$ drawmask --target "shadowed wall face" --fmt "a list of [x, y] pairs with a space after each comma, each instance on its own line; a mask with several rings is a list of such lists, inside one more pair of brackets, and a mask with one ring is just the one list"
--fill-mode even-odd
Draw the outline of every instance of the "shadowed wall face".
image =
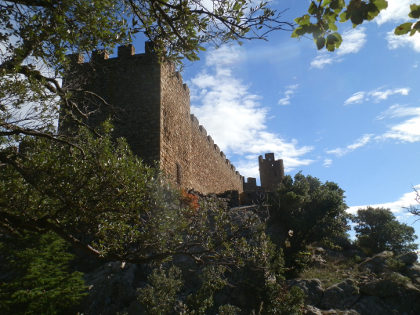
[[284, 168], [283, 159], [275, 160], [274, 153], [265, 153], [265, 159], [261, 156], [259, 156], [259, 168], [260, 174], [261, 186], [266, 192], [274, 191], [275, 189], [281, 182], [284, 177]]

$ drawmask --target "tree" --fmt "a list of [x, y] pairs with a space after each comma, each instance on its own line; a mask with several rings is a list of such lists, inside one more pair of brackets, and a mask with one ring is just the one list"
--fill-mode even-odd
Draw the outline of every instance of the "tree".
[[415, 234], [414, 228], [402, 223], [398, 222], [390, 209], [368, 207], [365, 209], [359, 209], [356, 216], [352, 219], [356, 224], [355, 228], [357, 240], [356, 239], [356, 244], [367, 251], [370, 254], [378, 253], [385, 250], [392, 251], [396, 253], [402, 253], [411, 251], [416, 249], [418, 245], [413, 242], [417, 238]]
[[415, 216], [420, 217], [420, 194], [419, 190], [415, 187], [413, 187], [413, 188], [415, 195], [415, 200], [417, 204], [415, 205], [410, 205], [407, 209], [409, 213]]
[[[338, 31], [337, 22], [344, 23], [350, 21], [355, 27], [361, 24], [365, 21], [370, 21], [377, 17], [381, 11], [387, 8], [388, 4], [387, 0], [352, 0], [348, 1], [342, 0], [315, 0], [310, 3], [307, 14], [295, 19], [297, 26], [293, 32], [291, 37], [300, 37], [308, 34], [312, 36], [316, 45], [319, 50], [325, 48], [329, 51], [333, 51], [341, 46], [342, 38]], [[396, 27], [394, 33], [398, 35], [410, 34], [412, 37], [416, 32], [420, 32], [420, 20], [415, 22], [406, 22]], [[413, 19], [420, 19], [420, 5], [412, 4], [411, 3], [409, 17]]]
[[39, 234], [25, 233], [20, 236], [11, 238], [3, 235], [0, 242], [2, 265], [1, 263], [2, 279], [0, 286], [0, 313], [5, 314], [67, 314], [72, 313], [72, 308], [76, 306], [87, 293], [87, 288], [80, 272], [71, 271], [69, 265], [74, 256], [67, 252], [68, 244], [52, 233]]
[[[267, 33], [276, 30], [290, 28], [291, 24], [280, 20], [280, 14], [268, 8], [267, 3], [244, 0], [228, 1], [215, 0], [210, 2], [188, 0], [184, 1], [142, 0], [76, 0], [11, 0], [0, 2], [0, 135], [3, 145], [12, 135], [14, 140], [21, 135], [30, 135], [65, 141], [63, 135], [57, 135], [54, 126], [60, 106], [73, 113], [83, 116], [87, 115], [70, 96], [75, 91], [61, 86], [60, 81], [68, 64], [65, 55], [74, 52], [89, 53], [96, 49], [111, 49], [117, 45], [130, 43], [135, 33], [141, 32], [154, 43], [154, 49], [157, 54], [178, 62], [184, 57], [193, 60], [197, 59], [197, 54], [206, 43], [220, 44], [226, 41], [259, 38], [266, 38]], [[86, 96], [92, 97], [92, 93], [85, 91]]]
[[[44, 138], [26, 137], [16, 149], [11, 148], [4, 152], [4, 159], [10, 163], [3, 166], [0, 175], [0, 233], [13, 240], [28, 232], [42, 237], [53, 233], [73, 246], [103, 261], [120, 261], [143, 264], [163, 271], [150, 280], [152, 284], [165, 274], [171, 277], [158, 283], [159, 288], [144, 291], [142, 301], [158, 312], [163, 312], [151, 297], [150, 292], [176, 295], [180, 283], [177, 279], [171, 280], [177, 274], [171, 271], [174, 264], [172, 260], [177, 257], [187, 257], [197, 269], [197, 274], [210, 272], [212, 276], [205, 279], [186, 304], [189, 310], [213, 307], [213, 293], [227, 285], [227, 274], [235, 272], [245, 273], [259, 291], [253, 290], [253, 297], [256, 305], [264, 301], [264, 307], [269, 307], [269, 301], [265, 301], [268, 287], [282, 288], [283, 272], [282, 253], [275, 251], [270, 240], [265, 233], [263, 224], [256, 215], [248, 215], [243, 219], [226, 208], [219, 200], [205, 199], [199, 203], [183, 204], [177, 192], [169, 187], [156, 169], [143, 164], [138, 157], [134, 157], [123, 138], [114, 143], [110, 133], [111, 126], [106, 125], [101, 137], [94, 136], [88, 129], [82, 128], [73, 140], [72, 145], [54, 142]], [[163, 307], [172, 307], [174, 302], [183, 301], [180, 297], [171, 296]], [[283, 290], [276, 297], [287, 300], [296, 301]], [[45, 282], [45, 275], [38, 272], [36, 281]], [[30, 300], [30, 308], [37, 300]], [[30, 284], [27, 289], [37, 290]], [[57, 255], [58, 260], [66, 257]]]
[[294, 256], [312, 242], [322, 241], [332, 243], [337, 243], [341, 240], [347, 240], [346, 231], [350, 228], [347, 224], [347, 215], [345, 211], [347, 207], [344, 201], [344, 191], [336, 184], [332, 182], [321, 183], [319, 179], [299, 173], [294, 178], [286, 176], [276, 191], [270, 202], [270, 218], [268, 222], [270, 234], [273, 238], [285, 251], [285, 257], [293, 262]]

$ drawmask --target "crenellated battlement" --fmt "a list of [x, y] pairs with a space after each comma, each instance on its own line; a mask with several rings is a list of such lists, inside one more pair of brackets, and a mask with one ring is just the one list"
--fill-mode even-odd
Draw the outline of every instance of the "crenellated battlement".
[[[96, 50], [89, 55], [77, 54], [67, 55], [70, 67], [62, 84], [72, 87], [77, 86], [101, 96], [99, 107], [88, 119], [87, 123], [94, 127], [111, 116], [114, 124], [114, 137], [125, 137], [133, 152], [151, 165], [157, 161], [163, 172], [179, 186], [186, 189], [194, 189], [202, 193], [221, 193], [231, 190], [237, 190], [240, 194], [244, 191], [260, 191], [261, 187], [257, 186], [255, 177], [245, 180], [195, 116], [190, 113], [190, 90], [172, 61], [159, 60], [151, 43], [146, 43], [144, 53], [136, 53], [132, 44], [117, 47], [117, 56], [105, 50]], [[261, 155], [259, 159], [262, 187], [268, 190], [284, 176], [283, 160], [275, 161], [273, 153], [267, 153], [264, 160]], [[86, 102], [87, 109], [92, 103], [92, 98]], [[271, 172], [278, 174], [276, 178]], [[104, 101], [107, 106], [103, 106]]]
[[[199, 121], [195, 115], [190, 114], [190, 118], [191, 126], [192, 131], [198, 133], [200, 137], [205, 138], [209, 151], [213, 151], [216, 159], [220, 159], [220, 162], [227, 166], [227, 167], [232, 174], [242, 181], [242, 177], [233, 164], [231, 164], [230, 160], [226, 158], [226, 156], [223, 151], [221, 151], [217, 144], [215, 144], [213, 139], [207, 132], [204, 126], [200, 125]], [[194, 146], [194, 142], [192, 145]]]

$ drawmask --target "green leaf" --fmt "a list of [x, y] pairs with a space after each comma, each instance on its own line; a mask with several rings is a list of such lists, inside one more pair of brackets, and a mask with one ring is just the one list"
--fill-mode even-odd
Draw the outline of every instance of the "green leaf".
[[318, 12], [318, 8], [314, 1], [312, 1], [310, 6], [308, 10], [308, 13], [312, 14], [310, 15], [314, 15]]
[[302, 26], [307, 25], [311, 24], [310, 23], [310, 16], [307, 14], [303, 16], [295, 19], [295, 22], [298, 24]]
[[326, 40], [325, 39], [324, 37], [318, 37], [315, 41], [316, 45], [318, 50], [321, 50], [325, 45]]
[[402, 35], [406, 34], [411, 31], [412, 23], [410, 22], [406, 22], [408, 23], [404, 23], [395, 28], [394, 33], [396, 35]]
[[343, 9], [345, 5], [345, 1], [343, 0], [333, 0], [330, 5], [330, 8], [334, 10], [337, 14]]
[[379, 11], [380, 11], [387, 8], [388, 6], [388, 2], [385, 0], [373, 0], [372, 3], [376, 6]]
[[324, 0], [321, 5], [321, 7], [325, 7], [330, 4], [332, 0]]
[[411, 33], [410, 31], [410, 36], [413, 36], [416, 32], [420, 32], [420, 21], [418, 22], [416, 22], [412, 28]]
[[326, 46], [327, 50], [332, 51], [333, 51], [341, 45], [342, 39], [341, 35], [338, 33], [334, 33], [329, 35], [328, 34]]
[[420, 5], [413, 4], [409, 6], [411, 7], [410, 8], [411, 12], [409, 13], [409, 17], [414, 18], [420, 18]]
[[348, 21], [348, 20], [350, 17], [350, 15], [348, 11], [346, 11], [340, 14], [340, 22], [342, 23]]

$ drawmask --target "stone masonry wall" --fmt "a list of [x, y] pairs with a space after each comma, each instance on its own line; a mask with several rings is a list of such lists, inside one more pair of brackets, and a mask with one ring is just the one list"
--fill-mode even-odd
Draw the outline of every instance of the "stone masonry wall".
[[174, 65], [167, 62], [162, 64], [160, 82], [161, 90], [160, 121], [161, 127], [160, 140], [161, 144], [160, 157], [160, 164], [161, 168], [169, 176], [172, 181], [185, 188], [197, 188], [191, 184], [191, 178], [195, 175], [190, 173], [190, 163], [191, 157], [190, 152], [191, 148], [190, 119], [190, 100], [189, 91], [187, 85], [182, 83], [182, 78], [179, 73], [175, 72]]
[[238, 190], [241, 194], [243, 191], [243, 179], [223, 153], [214, 142], [210, 135], [209, 137], [204, 127], [200, 125], [197, 119], [194, 115], [191, 115], [191, 138], [192, 142], [191, 151], [191, 174], [193, 174], [191, 181], [192, 187], [201, 192], [206, 193], [214, 192], [219, 193], [229, 190]]
[[[172, 182], [185, 189], [193, 189], [202, 193], [222, 193], [229, 190], [243, 191], [243, 179], [218, 148], [194, 116], [190, 114], [190, 102], [189, 89], [170, 62], [159, 62], [147, 44], [145, 54], [134, 54], [133, 45], [118, 47], [118, 58], [110, 58], [104, 53], [93, 53], [91, 62], [85, 64], [79, 54], [69, 56], [73, 61], [73, 67], [65, 77], [64, 85], [93, 92], [103, 98], [105, 104], [96, 97], [82, 94], [78, 104], [89, 109], [100, 108], [89, 117], [87, 123], [92, 126], [96, 126], [110, 116], [115, 117], [114, 122], [114, 137], [125, 137], [133, 152], [149, 164], [156, 162]], [[60, 117], [61, 125], [65, 125], [65, 120]]]
[[112, 136], [126, 138], [129, 145], [134, 153], [150, 164], [159, 159], [160, 145], [160, 66], [147, 49], [145, 54], [134, 55], [134, 50], [132, 46], [123, 46], [118, 48], [118, 57], [109, 59], [106, 54], [94, 52], [92, 56], [92, 62], [74, 65], [73, 69], [67, 77], [64, 84], [74, 87], [78, 87], [97, 94], [108, 104], [104, 104], [98, 97], [90, 95], [81, 95], [84, 105], [89, 109], [100, 108], [89, 116], [87, 123], [92, 126], [96, 126], [109, 117], [113, 116], [114, 131]]
[[191, 188], [202, 193], [220, 193], [230, 190], [243, 191], [242, 177], [240, 175], [220, 151], [206, 131], [203, 126], [199, 126], [198, 121], [190, 112], [190, 98], [188, 86], [183, 83], [181, 75], [175, 71], [173, 64], [169, 63], [163, 63], [161, 70], [161, 142], [160, 165], [173, 181], [184, 188]]

